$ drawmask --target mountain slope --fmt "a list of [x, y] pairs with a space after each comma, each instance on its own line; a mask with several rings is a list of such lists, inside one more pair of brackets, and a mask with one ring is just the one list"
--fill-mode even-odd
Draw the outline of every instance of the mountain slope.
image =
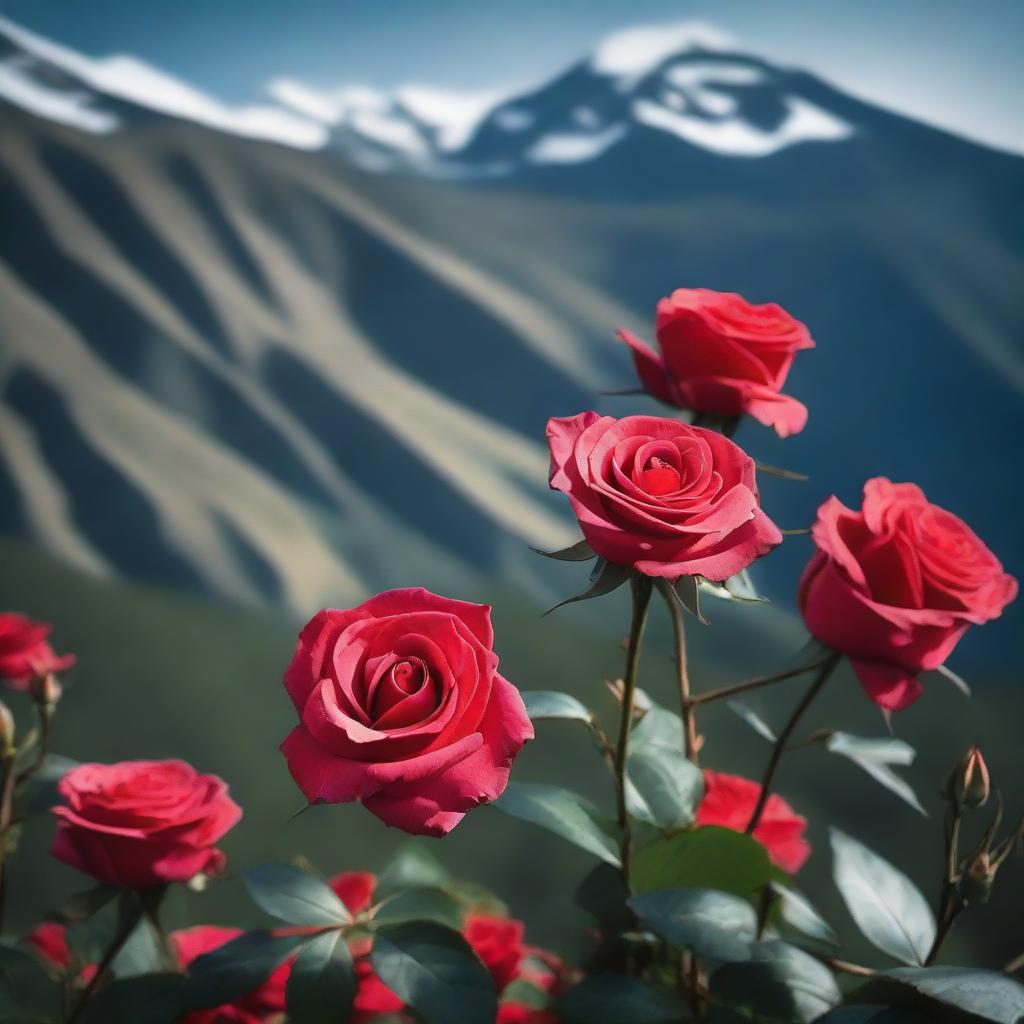
[[[0, 268], [0, 529], [34, 539], [89, 572], [135, 576], [298, 610], [413, 581], [450, 589], [489, 572], [552, 597], [579, 577], [530, 556], [525, 545], [556, 546], [574, 538], [569, 510], [546, 490], [545, 418], [594, 406], [615, 414], [655, 407], [645, 400], [601, 397], [632, 382], [627, 355], [611, 336], [620, 323], [648, 336], [654, 300], [683, 283], [738, 290], [755, 300], [777, 299], [810, 325], [819, 347], [798, 359], [788, 389], [811, 407], [809, 430], [784, 444], [755, 426], [744, 425], [738, 440], [764, 461], [812, 472], [809, 485], [763, 479], [765, 507], [785, 527], [805, 525], [828, 492], [855, 502], [859, 481], [880, 473], [918, 480], [934, 498], [965, 516], [1018, 573], [1024, 552], [1010, 509], [1024, 490], [1005, 462], [1005, 443], [1021, 429], [1022, 213], [1017, 197], [1024, 163], [858, 102], [811, 77], [720, 48], [705, 36], [631, 62], [612, 46], [530, 94], [498, 101], [459, 144], [418, 164], [396, 162], [385, 175], [356, 167], [336, 132], [316, 151], [247, 138], [101, 91], [94, 72], [62, 85], [80, 109], [118, 117], [116, 128], [98, 133], [30, 113], [10, 98], [0, 109], [0, 191], [4, 212]], [[808, 548], [795, 539], [763, 565], [763, 586], [787, 604]], [[2, 65], [43, 77], [40, 53], [27, 54], [9, 37]], [[566, 134], [594, 139], [614, 129], [619, 136], [602, 148], [566, 148]], [[574, 159], [535, 160], [538, 147], [559, 148]], [[1010, 636], [1014, 614], [987, 634]], [[510, 132], [510, 111], [531, 116]]]

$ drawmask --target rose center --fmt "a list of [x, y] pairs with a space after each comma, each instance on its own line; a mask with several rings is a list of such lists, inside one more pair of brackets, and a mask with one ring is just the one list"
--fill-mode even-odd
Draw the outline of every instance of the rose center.
[[422, 663], [414, 663], [407, 661], [398, 662], [393, 668], [391, 675], [394, 683], [397, 688], [407, 694], [415, 693], [422, 685], [424, 677], [424, 671]]
[[678, 471], [657, 456], [653, 456], [640, 474], [639, 484], [647, 493], [658, 496], [679, 490], [681, 479]]

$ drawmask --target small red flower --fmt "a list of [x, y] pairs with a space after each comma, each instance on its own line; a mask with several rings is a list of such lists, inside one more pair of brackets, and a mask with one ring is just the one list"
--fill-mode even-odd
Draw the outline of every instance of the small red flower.
[[[695, 813], [697, 826], [714, 825], [740, 832], [744, 832], [761, 792], [760, 785], [746, 778], [704, 769], [705, 794]], [[775, 794], [770, 794], [760, 821], [753, 835], [766, 849], [772, 862], [786, 872], [794, 873], [803, 865], [812, 850], [805, 839], [806, 819], [796, 814], [783, 798]]]
[[58, 656], [46, 640], [53, 627], [47, 623], [36, 622], [20, 614], [8, 612], [0, 614], [0, 678], [4, 679], [12, 689], [27, 690], [32, 679], [50, 673], [64, 671], [75, 663], [75, 655]]

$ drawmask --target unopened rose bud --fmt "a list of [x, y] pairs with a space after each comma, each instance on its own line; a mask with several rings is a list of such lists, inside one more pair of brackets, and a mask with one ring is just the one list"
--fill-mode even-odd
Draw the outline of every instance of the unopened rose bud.
[[987, 851], [980, 851], [973, 856], [966, 866], [959, 883], [959, 891], [965, 901], [969, 903], [984, 903], [988, 901], [994, 881], [998, 867], [993, 864]]
[[949, 776], [945, 789], [945, 796], [959, 809], [980, 807], [986, 803], [990, 794], [990, 782], [987, 766], [979, 748], [973, 745], [963, 755]]
[[55, 674], [51, 673], [46, 673], [34, 678], [30, 684], [31, 694], [36, 703], [52, 708], [56, 705], [62, 695], [62, 687]]
[[9, 757], [15, 750], [14, 742], [15, 738], [15, 723], [9, 708], [0, 700], [0, 756]]

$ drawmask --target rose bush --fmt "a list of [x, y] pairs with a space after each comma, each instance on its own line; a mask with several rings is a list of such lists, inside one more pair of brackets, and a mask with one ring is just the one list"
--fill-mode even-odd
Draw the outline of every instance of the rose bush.
[[637, 415], [618, 420], [587, 411], [574, 417], [550, 419], [547, 432], [551, 455], [550, 487], [566, 493], [584, 536], [593, 551], [610, 562], [633, 567], [642, 574], [672, 579], [698, 575], [714, 581], [724, 581], [782, 542], [782, 534], [760, 508], [753, 461], [734, 443], [714, 431], [692, 427], [672, 419]]
[[96, 879], [118, 886], [137, 888], [173, 882], [185, 882], [199, 874], [216, 874], [224, 867], [225, 855], [214, 845], [239, 821], [242, 811], [228, 795], [226, 784], [216, 776], [200, 774], [183, 761], [128, 761], [110, 765], [81, 764], [63, 776], [57, 789], [64, 802], [53, 809], [58, 819], [52, 855]]
[[927, 501], [923, 492], [914, 484], [894, 484], [884, 477], [867, 481], [861, 511], [849, 509], [833, 496], [820, 507], [811, 533], [817, 548], [801, 579], [797, 601], [808, 629], [820, 641], [849, 656], [858, 678], [868, 695], [883, 708], [898, 710], [908, 707], [923, 691], [917, 674], [941, 667], [969, 626], [996, 618], [1017, 593], [1017, 584], [983, 542], [955, 515]]
[[635, 366], [644, 388], [654, 397], [671, 405], [730, 418], [746, 413], [784, 437], [802, 431], [807, 421], [807, 409], [802, 403], [781, 393], [797, 351], [815, 346], [806, 327], [775, 303], [753, 305], [737, 294], [703, 289], [678, 289], [658, 302], [655, 327], [659, 354], [628, 330], [620, 329], [617, 336], [631, 348]]
[[454, 828], [469, 809], [497, 797], [504, 790], [513, 758], [534, 734], [517, 689], [498, 673], [489, 607], [439, 597], [419, 588], [384, 592], [352, 610], [321, 610], [302, 631], [295, 656], [285, 675], [285, 685], [301, 720], [281, 745], [292, 776], [310, 802], [340, 803], [358, 800], [385, 823], [415, 833], [442, 835]]
[[12, 689], [25, 690], [33, 678], [49, 673], [64, 671], [75, 663], [75, 655], [57, 655], [46, 639], [52, 631], [51, 624], [38, 622], [16, 613], [0, 613], [0, 679], [5, 680]]

